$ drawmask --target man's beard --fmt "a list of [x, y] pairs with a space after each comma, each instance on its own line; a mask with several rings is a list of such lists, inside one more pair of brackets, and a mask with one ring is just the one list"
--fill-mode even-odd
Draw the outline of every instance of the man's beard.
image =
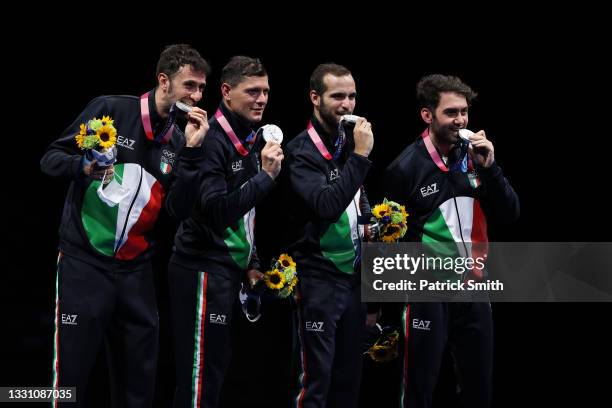
[[454, 144], [458, 142], [458, 137], [453, 137], [454, 131], [449, 128], [450, 127], [440, 125], [434, 120], [432, 128], [433, 132], [435, 135], [438, 142], [439, 143], [450, 145]]
[[[321, 97], [321, 103], [319, 109], [319, 113], [321, 118], [330, 129], [334, 129], [338, 128], [339, 120], [334, 112], [329, 109], [328, 108], [323, 101]], [[348, 110], [345, 114], [349, 114]]]

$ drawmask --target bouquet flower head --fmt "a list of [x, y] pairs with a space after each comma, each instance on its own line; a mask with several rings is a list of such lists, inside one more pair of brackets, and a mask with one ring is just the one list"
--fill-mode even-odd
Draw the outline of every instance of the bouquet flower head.
[[116, 142], [117, 131], [113, 124], [115, 122], [108, 116], [103, 116], [102, 119], [94, 118], [85, 123], [81, 123], [79, 133], [74, 137], [79, 148], [83, 150], [101, 148], [102, 150], [111, 148]]
[[395, 242], [404, 236], [407, 230], [407, 220], [408, 214], [405, 209], [405, 207], [393, 201], [388, 200], [385, 198], [382, 204], [378, 204], [372, 209], [374, 228], [377, 238], [383, 242]]
[[272, 261], [272, 269], [264, 273], [264, 282], [267, 288], [273, 292], [277, 296], [281, 298], [287, 298], [293, 291], [298, 281], [296, 268], [296, 264], [290, 256], [286, 254], [281, 254], [278, 260], [274, 259]]
[[398, 331], [390, 327], [381, 328], [381, 337], [363, 354], [367, 354], [373, 361], [381, 363], [390, 361], [398, 356], [398, 343], [399, 335]]

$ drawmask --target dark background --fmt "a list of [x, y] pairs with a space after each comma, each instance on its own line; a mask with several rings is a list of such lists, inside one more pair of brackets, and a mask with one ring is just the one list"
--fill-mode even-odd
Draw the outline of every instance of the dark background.
[[[268, 69], [271, 91], [264, 122], [279, 124], [287, 140], [303, 130], [312, 110], [307, 97], [308, 77], [317, 64], [331, 61], [346, 65], [355, 75], [358, 93], [356, 113], [367, 117], [374, 124], [375, 144], [371, 158], [374, 164], [366, 185], [375, 191], [383, 168], [424, 129], [415, 107], [414, 86], [422, 75], [434, 72], [458, 75], [481, 94], [470, 111], [470, 129], [485, 129], [495, 146], [495, 156], [521, 199], [521, 220], [511, 227], [491, 226], [492, 241], [609, 241], [607, 165], [610, 125], [608, 50], [598, 15], [571, 11], [543, 13], [521, 12], [501, 6], [486, 19], [456, 14], [445, 20], [433, 12], [409, 15], [388, 10], [380, 15], [368, 9], [350, 16], [317, 14], [303, 22], [289, 23], [246, 11], [240, 19], [221, 15], [214, 25], [211, 12], [191, 15], [196, 21], [187, 23], [189, 10], [155, 19], [129, 22], [113, 18], [101, 29], [82, 30], [76, 18], [69, 24], [30, 25], [36, 35], [24, 38], [6, 36], [4, 89], [9, 115], [5, 119], [3, 155], [10, 158], [4, 169], [5, 256], [0, 291], [4, 340], [0, 360], [0, 385], [42, 386], [50, 385], [57, 230], [67, 184], [41, 174], [38, 163], [45, 150], [93, 97], [102, 94], [141, 94], [155, 85], [155, 63], [164, 45], [183, 41], [194, 45], [214, 67], [201, 106], [211, 114], [219, 103], [219, 72], [231, 55], [244, 54], [261, 58]], [[495, 332], [494, 406], [530, 406], [559, 403], [587, 406], [609, 404], [608, 371], [611, 366], [609, 320], [611, 304], [506, 304], [493, 304]], [[291, 341], [288, 304], [281, 302], [264, 310], [264, 319], [253, 326], [237, 318], [233, 363], [224, 395], [225, 406], [277, 406], [285, 402], [289, 391]], [[161, 341], [156, 406], [168, 406], [172, 392], [173, 374], [165, 268], [170, 242], [162, 242], [156, 263], [161, 329]], [[362, 385], [363, 405], [392, 406], [396, 400], [392, 365], [384, 367], [366, 363]], [[89, 398], [106, 407], [107, 382], [104, 361], [101, 357], [92, 378]], [[446, 362], [436, 399], [438, 406], [454, 406], [452, 366]], [[260, 226], [258, 240], [262, 242], [283, 226], [281, 220], [274, 226]], [[182, 18], [190, 30], [171, 29], [165, 22]], [[280, 14], [311, 13], [306, 9], [285, 7]]]

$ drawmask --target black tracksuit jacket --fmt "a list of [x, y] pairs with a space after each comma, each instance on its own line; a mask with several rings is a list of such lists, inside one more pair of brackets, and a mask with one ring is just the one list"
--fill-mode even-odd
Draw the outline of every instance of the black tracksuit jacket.
[[268, 174], [260, 169], [260, 152], [266, 142], [259, 135], [251, 148], [245, 140], [251, 132], [251, 128], [230, 111], [222, 103], [220, 108], [248, 153], [245, 157], [240, 154], [215, 117], [210, 120], [209, 131], [203, 144], [206, 154], [202, 169], [202, 180], [199, 199], [197, 199], [191, 216], [182, 222], [175, 239], [175, 251], [171, 261], [190, 269], [194, 269], [222, 275], [235, 281], [242, 279], [240, 272], [250, 267], [257, 268], [258, 264], [255, 251], [253, 231], [256, 205], [273, 189], [274, 181]]
[[[51, 144], [41, 161], [41, 169], [46, 174], [71, 180], [65, 203], [59, 232], [61, 252], [102, 268], [110, 262], [128, 268], [140, 267], [151, 258], [154, 246], [154, 226], [163, 205], [174, 218], [184, 218], [188, 216], [196, 196], [200, 169], [205, 152], [202, 147], [193, 148], [185, 147], [184, 135], [177, 124], [168, 143], [159, 143], [149, 139], [144, 130], [139, 96], [99, 96], [92, 100], [71, 125], [65, 129], [60, 138]], [[74, 141], [80, 124], [105, 115], [111, 117], [117, 130], [117, 161], [115, 165], [115, 174], [121, 177], [122, 186], [130, 190], [130, 195], [114, 208], [106, 206], [95, 194], [100, 182], [85, 176], [82, 172], [83, 153]], [[154, 97], [155, 90], [150, 90], [148, 100], [151, 124], [154, 134], [161, 132], [167, 122], [157, 114]]]
[[[327, 160], [319, 151], [305, 129], [287, 145], [282, 178], [285, 205], [289, 208], [289, 248], [298, 266], [299, 274], [352, 285], [360, 278], [354, 269], [363, 233], [363, 227], [358, 227], [359, 217], [371, 213], [365, 192], [362, 186], [371, 163], [367, 158], [353, 152], [354, 146], [352, 135], [347, 136], [347, 143], [340, 158], [336, 160]], [[311, 122], [330, 153], [334, 152], [332, 138], [313, 117]]]

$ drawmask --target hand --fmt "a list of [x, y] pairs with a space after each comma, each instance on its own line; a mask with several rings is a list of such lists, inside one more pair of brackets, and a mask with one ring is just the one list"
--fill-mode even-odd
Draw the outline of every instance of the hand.
[[84, 161], [83, 169], [83, 173], [87, 176], [95, 180], [101, 180], [104, 176], [103, 184], [107, 184], [113, 179], [114, 175], [114, 165], [106, 166], [99, 166], [96, 160], [92, 160], [91, 162]]
[[492, 142], [487, 139], [484, 130], [482, 130], [470, 136], [470, 143], [468, 152], [469, 152], [470, 157], [474, 163], [485, 168], [489, 168], [494, 162], [494, 148]]
[[185, 130], [186, 147], [200, 147], [208, 131], [209, 127], [207, 116], [207, 112], [197, 107], [193, 107], [193, 110], [187, 114], [188, 121]]
[[364, 118], [359, 118], [356, 123], [353, 131], [355, 143], [355, 147], [354, 152], [363, 156], [367, 158], [373, 148], [374, 141], [373, 134], [371, 127], [371, 123]]
[[271, 141], [266, 143], [261, 153], [262, 163], [262, 168], [273, 180], [277, 177], [281, 169], [281, 163], [284, 157], [283, 152], [281, 146], [277, 143]]
[[264, 274], [258, 270], [254, 269], [251, 269], [246, 272], [248, 281], [250, 285], [251, 289], [261, 280], [264, 278]]

